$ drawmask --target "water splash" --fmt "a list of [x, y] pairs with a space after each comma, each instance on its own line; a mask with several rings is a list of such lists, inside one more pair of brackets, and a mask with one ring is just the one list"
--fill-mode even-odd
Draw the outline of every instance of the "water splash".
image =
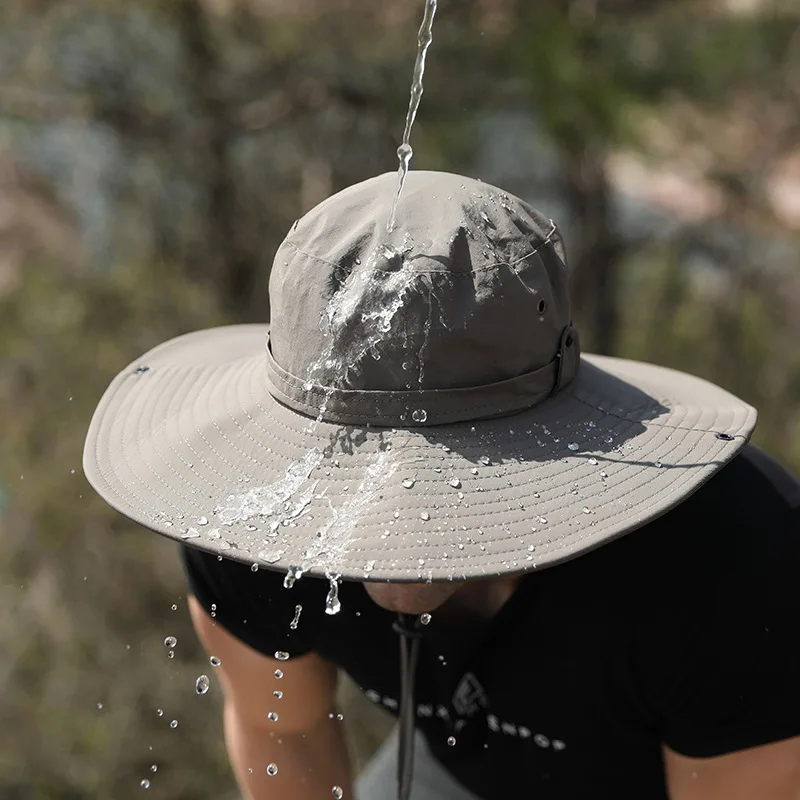
[[344, 559], [351, 543], [353, 532], [363, 511], [371, 507], [376, 495], [386, 486], [398, 467], [398, 462], [393, 460], [391, 451], [384, 449], [367, 469], [361, 482], [353, 491], [351, 496], [338, 508], [331, 506], [331, 516], [304, 554], [303, 570], [307, 571], [313, 565], [324, 566], [331, 575], [339, 571], [338, 567]]
[[[223, 502], [214, 509], [215, 514], [223, 525], [231, 525], [235, 523], [247, 521], [257, 516], [269, 517], [296, 493], [323, 459], [323, 453], [315, 447], [307, 452], [303, 459], [289, 467], [281, 478], [272, 485], [252, 488], [243, 493], [228, 495]], [[312, 498], [304, 495], [298, 504], [304, 510]]]
[[399, 162], [397, 191], [394, 200], [390, 217], [387, 223], [387, 231], [391, 232], [394, 228], [397, 207], [403, 190], [413, 151], [410, 145], [410, 136], [419, 107], [423, 91], [423, 80], [425, 69], [427, 52], [433, 38], [432, 34], [434, 19], [438, 4], [437, 0], [426, 0], [423, 19], [418, 36], [418, 50], [413, 74], [409, 107], [407, 114], [402, 143], [397, 151]]

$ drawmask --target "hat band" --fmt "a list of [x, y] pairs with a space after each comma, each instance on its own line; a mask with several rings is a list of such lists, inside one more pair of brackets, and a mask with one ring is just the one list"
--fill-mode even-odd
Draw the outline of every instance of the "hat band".
[[480, 386], [449, 389], [399, 390], [362, 390], [333, 388], [307, 382], [281, 368], [275, 361], [267, 338], [267, 386], [273, 397], [283, 404], [305, 415], [317, 417], [324, 421], [347, 425], [393, 427], [416, 427], [458, 423], [509, 415], [529, 409], [562, 389], [573, 380], [578, 371], [580, 360], [580, 348], [576, 329], [568, 325], [562, 333], [559, 352], [555, 359], [539, 369], [507, 380]]

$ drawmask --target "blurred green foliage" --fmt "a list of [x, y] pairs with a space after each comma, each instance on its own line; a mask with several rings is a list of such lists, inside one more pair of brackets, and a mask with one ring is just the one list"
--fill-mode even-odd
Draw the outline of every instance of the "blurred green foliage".
[[[218, 684], [204, 698], [194, 695], [194, 677], [211, 669], [190, 631], [174, 548], [123, 520], [95, 497], [80, 473], [81, 444], [94, 405], [111, 377], [148, 347], [188, 329], [268, 317], [267, 283], [271, 258], [293, 220], [332, 191], [395, 166], [422, 2], [378, 4], [362, 0], [205, 4], [192, 0], [119, 2], [11, 0], [0, 8], [0, 479], [0, 549], [4, 696], [0, 709], [0, 794], [4, 799], [127, 798], [139, 795], [141, 779], [151, 780], [150, 796], [169, 798], [236, 797], [220, 740]], [[761, 410], [757, 440], [783, 461], [800, 471], [800, 224], [775, 207], [775, 182], [797, 169], [800, 116], [800, 10], [792, 3], [766, 2], [757, 14], [741, 16], [700, 0], [546, 0], [440, 3], [419, 120], [414, 132], [415, 166], [470, 173], [534, 200], [564, 226], [574, 278], [575, 313], [588, 349], [659, 362], [705, 376], [749, 400]], [[665, 171], [687, 173], [686, 197], [666, 203], [629, 195], [619, 167], [632, 159], [645, 170], [644, 188], [652, 191]], [[175, 660], [168, 660], [163, 638], [178, 636]], [[697, 195], [714, 197], [710, 210], [695, 211]], [[518, 148], [505, 153], [501, 133]]]

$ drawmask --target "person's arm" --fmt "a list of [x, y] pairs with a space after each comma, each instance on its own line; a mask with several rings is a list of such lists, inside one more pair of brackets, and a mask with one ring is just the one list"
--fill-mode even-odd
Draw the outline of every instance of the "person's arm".
[[[341, 786], [344, 798], [353, 798], [349, 761], [341, 725], [336, 719], [335, 708], [336, 671], [333, 665], [313, 653], [283, 661], [264, 656], [229, 633], [212, 619], [194, 597], [189, 597], [189, 608], [196, 632], [207, 651], [221, 660], [221, 664], [215, 671], [221, 682], [225, 701], [224, 712], [225, 737], [231, 765], [240, 787], [248, 800], [308, 800], [332, 796], [333, 786]], [[267, 768], [271, 763], [277, 767], [276, 775], [268, 775]], [[283, 670], [283, 678], [275, 679], [275, 669]], [[268, 718], [271, 711], [279, 716], [274, 722]], [[276, 690], [284, 694], [279, 700], [273, 694]]]
[[682, 756], [665, 747], [664, 752], [666, 777], [671, 800], [711, 800], [718, 797], [727, 800], [800, 800], [800, 736], [790, 739], [716, 757], [701, 759]]

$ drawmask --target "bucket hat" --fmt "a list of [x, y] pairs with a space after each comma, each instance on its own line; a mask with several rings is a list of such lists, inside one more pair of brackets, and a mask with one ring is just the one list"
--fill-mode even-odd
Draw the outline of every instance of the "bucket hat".
[[747, 442], [756, 421], [756, 410], [723, 389], [698, 378], [650, 364], [580, 353], [579, 335], [572, 325], [564, 244], [555, 223], [518, 198], [480, 181], [445, 173], [412, 170], [408, 177], [394, 229], [387, 231], [396, 178], [388, 173], [350, 187], [322, 202], [295, 223], [279, 249], [261, 302], [271, 324], [235, 325], [191, 333], [159, 345], [130, 364], [110, 383], [90, 423], [83, 460], [86, 477], [109, 505], [148, 529], [203, 550], [269, 569], [356, 580], [432, 581], [489, 577], [556, 565], [630, 532], [677, 505], [727, 463]]

